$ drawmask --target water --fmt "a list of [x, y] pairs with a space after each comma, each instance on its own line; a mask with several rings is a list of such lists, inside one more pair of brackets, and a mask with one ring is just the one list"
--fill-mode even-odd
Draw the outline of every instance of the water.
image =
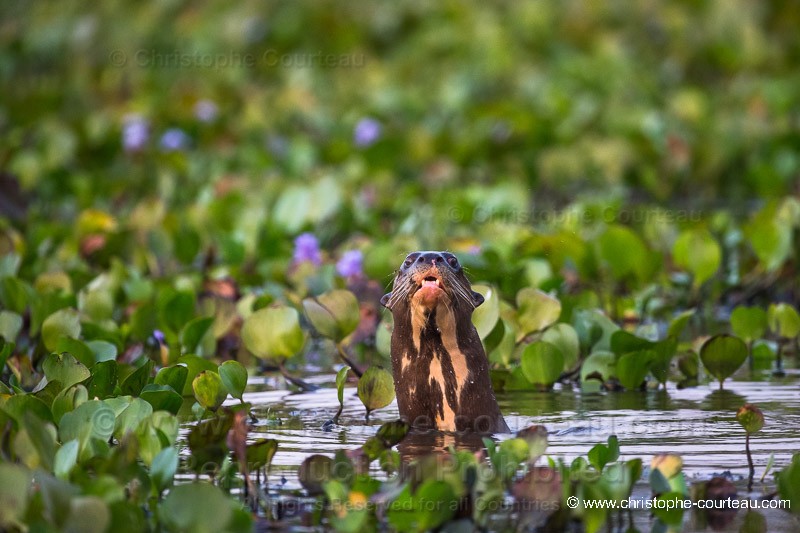
[[[565, 388], [547, 393], [524, 392], [500, 393], [497, 398], [512, 431], [533, 424], [544, 424], [550, 433], [547, 455], [569, 461], [588, 452], [592, 446], [614, 434], [619, 438], [622, 460], [640, 457], [647, 468], [653, 455], [661, 453], [675, 453], [683, 457], [685, 473], [689, 482], [709, 479], [714, 475], [729, 475], [741, 494], [745, 494], [748, 469], [744, 448], [744, 432], [735, 419], [735, 411], [746, 402], [756, 404], [764, 413], [766, 421], [763, 430], [751, 438], [751, 450], [756, 471], [753, 498], [774, 491], [773, 472], [769, 473], [764, 483], [758, 482], [773, 454], [776, 471], [789, 462], [792, 454], [800, 450], [800, 370], [789, 370], [785, 378], [766, 381], [728, 380], [724, 391], [718, 391], [716, 383], [680, 390], [671, 385], [666, 391], [598, 393], [583, 393], [576, 389]], [[308, 393], [294, 393], [281, 389], [279, 378], [253, 379], [245, 399], [254, 405], [254, 412], [259, 419], [250, 436], [254, 438], [273, 438], [281, 442], [270, 472], [270, 490], [282, 492], [300, 489], [296, 472], [303, 459], [313, 453], [333, 454], [336, 450], [358, 448], [383, 423], [398, 418], [396, 403], [372, 413], [369, 424], [364, 424], [364, 409], [351, 386], [345, 390], [345, 403], [339, 426], [325, 432], [321, 426], [336, 413], [338, 402], [332, 374], [312, 377], [309, 381], [332, 387]], [[767, 521], [769, 531], [800, 531], [800, 520], [786, 511], [761, 511]], [[643, 532], [651, 528], [649, 516], [642, 511], [636, 515], [636, 524]], [[649, 497], [646, 475], [635, 489], [634, 496]], [[693, 524], [691, 513], [686, 513], [685, 530], [703, 532], [702, 524]], [[745, 512], [741, 510], [727, 528], [737, 530]]]

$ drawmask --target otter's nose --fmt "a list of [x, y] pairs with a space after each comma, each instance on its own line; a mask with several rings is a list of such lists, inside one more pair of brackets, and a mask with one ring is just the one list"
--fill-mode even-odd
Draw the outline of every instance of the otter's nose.
[[428, 263], [432, 265], [439, 263], [443, 263], [444, 259], [439, 253], [435, 252], [427, 252], [422, 254], [417, 258], [417, 262], [422, 263]]

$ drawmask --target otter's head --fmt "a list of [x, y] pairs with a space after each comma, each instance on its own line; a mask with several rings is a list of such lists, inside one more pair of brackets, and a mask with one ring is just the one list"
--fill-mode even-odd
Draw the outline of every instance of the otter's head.
[[442, 304], [459, 314], [464, 312], [468, 315], [485, 300], [483, 296], [472, 289], [457, 258], [451, 253], [441, 251], [417, 251], [409, 254], [400, 267], [394, 279], [392, 292], [383, 296], [381, 303], [396, 315], [405, 312], [409, 307], [412, 311], [429, 313]]

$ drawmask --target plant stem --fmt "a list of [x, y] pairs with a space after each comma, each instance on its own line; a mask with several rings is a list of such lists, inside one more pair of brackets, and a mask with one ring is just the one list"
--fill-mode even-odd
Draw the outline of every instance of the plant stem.
[[363, 373], [355, 364], [349, 357], [346, 352], [342, 343], [337, 343], [337, 348], [340, 356], [345, 363], [352, 369], [356, 376], [360, 378]]
[[281, 373], [287, 381], [298, 387], [305, 392], [317, 390], [318, 388], [317, 386], [306, 382], [298, 378], [291, 375], [286, 369], [283, 360], [278, 365], [279, 369]]
[[753, 480], [755, 471], [754, 472], [754, 467], [749, 446], [750, 433], [746, 431], [746, 453], [748, 461], [749, 471], [748, 488], [748, 492], [752, 491]]

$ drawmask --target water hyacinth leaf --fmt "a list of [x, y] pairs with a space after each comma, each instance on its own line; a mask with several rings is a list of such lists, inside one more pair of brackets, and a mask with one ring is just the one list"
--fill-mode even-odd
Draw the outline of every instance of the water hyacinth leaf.
[[12, 311], [6, 310], [2, 310], [0, 313], [0, 336], [8, 342], [14, 342], [23, 325], [23, 319], [21, 315]]
[[154, 379], [154, 384], [171, 387], [174, 390], [179, 393], [183, 391], [189, 371], [188, 367], [181, 364], [176, 364], [159, 370]]
[[[8, 342], [0, 337], [0, 372], [2, 372], [5, 366], [8, 359], [11, 355], [15, 347], [15, 342]], [[0, 391], [3, 391], [2, 387], [6, 387], [3, 383], [1, 388], [0, 386]]]
[[21, 422], [23, 415], [27, 412], [32, 412], [41, 419], [47, 421], [52, 421], [53, 419], [50, 408], [44, 401], [32, 395], [26, 394], [17, 394], [8, 397], [2, 405], [2, 410], [19, 423]]
[[84, 365], [90, 369], [96, 362], [94, 354], [87, 344], [80, 340], [69, 337], [61, 337], [56, 344], [56, 352], [60, 353], [67, 352], [73, 356]]
[[150, 360], [148, 360], [125, 378], [120, 385], [121, 390], [123, 395], [138, 396], [146, 384], [150, 381], [152, 369], [155, 364]]
[[89, 397], [87, 388], [80, 384], [64, 390], [54, 398], [51, 408], [54, 422], [58, 424], [64, 414], [73, 410], [87, 401]]
[[182, 347], [183, 353], [192, 353], [201, 355], [198, 350], [201, 346], [204, 336], [209, 332], [211, 327], [214, 322], [214, 317], [198, 317], [189, 321], [182, 329], [180, 335], [180, 342]]
[[0, 466], [0, 503], [0, 528], [12, 530], [20, 524], [28, 506], [32, 476], [32, 471], [19, 465], [3, 462]]
[[800, 335], [800, 316], [797, 311], [792, 305], [784, 303], [771, 304], [768, 309], [768, 320], [770, 330], [779, 336], [785, 338], [793, 338]]
[[116, 439], [120, 442], [127, 434], [136, 430], [142, 421], [150, 417], [153, 413], [153, 407], [147, 402], [139, 398], [133, 398], [129, 405], [119, 414], [117, 415], [113, 434]]
[[518, 292], [516, 297], [517, 307], [517, 322], [519, 326], [519, 331], [516, 340], [520, 340], [529, 334], [546, 328], [557, 321], [561, 313], [561, 305], [560, 301], [537, 289], [527, 288], [523, 288]]
[[724, 381], [740, 368], [747, 358], [747, 348], [744, 342], [737, 337], [726, 335], [716, 335], [704, 343], [700, 352], [700, 358], [704, 366], [720, 383], [720, 390]]
[[600, 443], [592, 447], [588, 452], [587, 457], [591, 465], [595, 467], [598, 471], [602, 471], [607, 464], [618, 460], [619, 456], [619, 444], [616, 435], [612, 435], [608, 437], [607, 444]]
[[42, 340], [46, 348], [51, 352], [56, 350], [59, 339], [63, 337], [68, 337], [76, 339], [80, 336], [81, 330], [80, 316], [77, 310], [70, 308], [65, 308], [57, 311], [48, 316], [41, 325], [41, 334]]
[[49, 381], [59, 381], [64, 389], [68, 388], [89, 378], [91, 374], [88, 368], [77, 360], [70, 354], [65, 352], [60, 354], [56, 353], [49, 354], [42, 363], [43, 372]]
[[552, 344], [547, 342], [540, 341], [531, 344], [526, 347], [522, 354], [521, 361], [521, 369], [526, 379], [531, 383], [540, 387], [549, 388], [559, 379], [564, 367], [564, 357], [558, 348]]
[[800, 514], [800, 484], [800, 452], [793, 454], [791, 463], [777, 474], [777, 482], [778, 488], [781, 498], [789, 500], [791, 504], [791, 512], [795, 514]]
[[713, 276], [719, 268], [721, 263], [721, 247], [709, 232], [704, 229], [691, 229], [681, 233], [676, 240], [673, 247], [673, 257], [676, 265], [687, 270], [694, 276], [694, 287], [698, 287]]
[[332, 478], [332, 474], [334, 461], [329, 457], [319, 454], [315, 454], [309, 456], [302, 462], [298, 471], [298, 478], [301, 485], [307, 490], [308, 494], [312, 496], [322, 494], [324, 491], [323, 486]]
[[183, 397], [169, 385], [147, 384], [142, 390], [140, 394], [140, 398], [150, 404], [154, 411], [162, 410], [177, 415], [183, 403]]
[[366, 408], [368, 416], [371, 411], [382, 408], [390, 404], [395, 399], [395, 392], [393, 380], [391, 373], [387, 370], [379, 366], [370, 366], [364, 373], [358, 381], [357, 390], [358, 396]]
[[773, 271], [780, 267], [789, 257], [792, 251], [792, 227], [776, 219], [768, 210], [764, 210], [745, 228], [745, 233], [750, 244], [759, 259], [767, 271]]
[[690, 352], [678, 358], [678, 367], [680, 371], [686, 378], [694, 379], [698, 378], [700, 362], [698, 354]]
[[55, 455], [53, 471], [56, 477], [63, 480], [68, 480], [70, 473], [77, 463], [80, 444], [78, 440], [69, 440], [63, 444], [57, 451]]
[[211, 371], [203, 371], [194, 378], [192, 385], [195, 398], [202, 407], [215, 411], [222, 405], [227, 396], [227, 391], [218, 373]]
[[472, 322], [476, 329], [481, 339], [485, 339], [490, 334], [497, 324], [500, 314], [500, 300], [499, 296], [494, 288], [488, 285], [477, 284], [472, 286], [473, 290], [481, 294], [484, 298], [484, 302], [474, 310], [472, 317]]
[[305, 335], [300, 325], [298, 312], [294, 309], [284, 306], [275, 306], [258, 310], [245, 320], [242, 329], [242, 341], [246, 348], [258, 358], [265, 359], [283, 360], [293, 356], [302, 350], [305, 340]]
[[[36, 453], [36, 464], [28, 464], [30, 468], [41, 467], [47, 470], [52, 470], [54, 458], [57, 448], [57, 432], [55, 427], [52, 423], [44, 421], [31, 412], [26, 412], [23, 417], [17, 437], [26, 434], [28, 451]], [[17, 447], [15, 442], [15, 451], [19, 457], [22, 455]]]
[[228, 393], [233, 397], [243, 401], [243, 396], [247, 383], [248, 376], [247, 371], [243, 365], [237, 361], [230, 360], [223, 363], [218, 367], [218, 372], [224, 386]]
[[345, 366], [337, 372], [336, 378], [337, 396], [340, 405], [343, 405], [344, 399], [344, 389], [350, 368], [349, 366]]
[[85, 450], [90, 440], [95, 439], [105, 442], [112, 436], [115, 428], [115, 418], [114, 411], [101, 400], [89, 400], [70, 412], [64, 414], [59, 423], [59, 438], [63, 442], [75, 439], [81, 443], [81, 451]]
[[689, 309], [678, 314], [670, 322], [667, 333], [668, 337], [674, 337], [678, 340], [695, 313], [695, 309]]
[[524, 440], [528, 445], [528, 455], [527, 462], [532, 465], [543, 455], [547, 447], [548, 441], [548, 432], [544, 425], [533, 425], [518, 431], [516, 437]]
[[644, 280], [648, 273], [651, 254], [647, 249], [640, 237], [628, 227], [617, 225], [611, 225], [600, 237], [598, 241], [598, 250], [600, 258], [609, 265], [613, 278], [622, 279], [631, 276]]
[[[195, 355], [185, 355], [178, 359], [177, 367], [185, 366], [187, 372], [184, 381], [183, 390], [177, 389], [182, 395], [192, 397], [194, 393], [192, 385], [193, 381], [197, 375], [204, 371], [208, 371], [217, 372], [217, 365], [213, 362]], [[179, 381], [181, 371], [176, 370], [174, 375], [170, 374], [164, 376], [164, 380], [162, 384], [170, 385], [174, 382]]]
[[91, 378], [87, 384], [88, 394], [93, 398], [104, 399], [112, 395], [117, 384], [117, 372], [118, 368], [116, 360], [109, 360], [100, 362], [94, 365], [91, 370]]
[[398, 420], [396, 421], [384, 423], [379, 429], [376, 436], [387, 449], [394, 446], [403, 440], [410, 430], [409, 424], [402, 420]]
[[9, 276], [3, 278], [0, 282], [0, 300], [7, 309], [21, 315], [24, 314], [29, 302], [29, 293], [33, 293], [33, 289], [27, 284], [18, 278]]
[[650, 349], [654, 346], [653, 342], [639, 337], [623, 330], [618, 330], [611, 335], [611, 351], [618, 356], [631, 352]]
[[232, 516], [233, 503], [223, 491], [210, 483], [194, 482], [175, 486], [170, 491], [160, 506], [160, 517], [168, 528], [175, 531], [190, 531], [200, 533], [212, 533], [225, 530]]
[[650, 369], [650, 365], [656, 357], [656, 352], [653, 350], [642, 350], [634, 352], [626, 353], [617, 359], [616, 370], [617, 376], [623, 386], [629, 390], [636, 390], [640, 389]]
[[762, 411], [757, 406], [750, 404], [745, 404], [737, 411], [736, 416], [737, 420], [747, 433], [752, 434], [759, 432], [764, 427], [764, 416]]
[[279, 444], [277, 440], [273, 439], [260, 439], [251, 444], [247, 445], [246, 452], [246, 457], [247, 463], [251, 469], [255, 470], [269, 467], [278, 448]]
[[574, 314], [573, 324], [578, 335], [581, 346], [586, 352], [595, 351], [607, 351], [611, 349], [610, 345], [611, 337], [620, 327], [599, 310], [593, 309], [587, 310], [576, 310]]
[[412, 495], [409, 484], [390, 504], [387, 513], [387, 517], [391, 525], [399, 531], [415, 531], [420, 532], [434, 530], [452, 518], [458, 508], [456, 495], [452, 486], [445, 481], [430, 479], [423, 482]]
[[653, 514], [659, 521], [668, 526], [679, 527], [683, 521], [684, 510], [680, 503], [684, 498], [683, 493], [671, 491], [657, 495], [656, 498], [659, 502], [658, 504], [653, 506]]
[[178, 449], [171, 447], [166, 447], [153, 458], [150, 470], [150, 476], [159, 494], [171, 486], [178, 466]]
[[650, 365], [650, 371], [659, 383], [666, 384], [668, 380], [672, 361], [677, 351], [678, 342], [676, 337], [669, 337], [666, 339], [656, 343], [653, 348], [654, 357]]
[[767, 327], [767, 313], [762, 309], [758, 307], [737, 306], [731, 314], [730, 320], [733, 333], [737, 336], [741, 338], [746, 342], [750, 342], [763, 337]]
[[159, 319], [165, 328], [177, 334], [194, 317], [195, 303], [195, 298], [193, 294], [185, 291], [176, 292], [176, 293], [165, 302], [160, 308]]
[[541, 340], [552, 344], [558, 348], [564, 358], [564, 371], [570, 370], [577, 362], [579, 357], [580, 343], [577, 333], [571, 325], [564, 323], [557, 323], [546, 329], [542, 336]]
[[338, 343], [354, 332], [360, 322], [360, 310], [358, 302], [354, 294], [346, 290], [332, 290], [317, 297], [307, 298], [302, 302], [306, 314], [315, 329], [322, 335]]
[[86, 342], [86, 346], [90, 349], [96, 362], [111, 361], [116, 360], [117, 354], [117, 347], [112, 343], [105, 340], [101, 340], [97, 339]]
[[224, 413], [224, 415], [202, 421], [191, 428], [188, 437], [188, 442], [194, 461], [191, 465], [194, 471], [199, 473], [203, 472], [208, 473], [209, 467], [218, 468], [227, 456], [228, 452], [226, 441], [228, 433], [233, 423], [233, 416]]

